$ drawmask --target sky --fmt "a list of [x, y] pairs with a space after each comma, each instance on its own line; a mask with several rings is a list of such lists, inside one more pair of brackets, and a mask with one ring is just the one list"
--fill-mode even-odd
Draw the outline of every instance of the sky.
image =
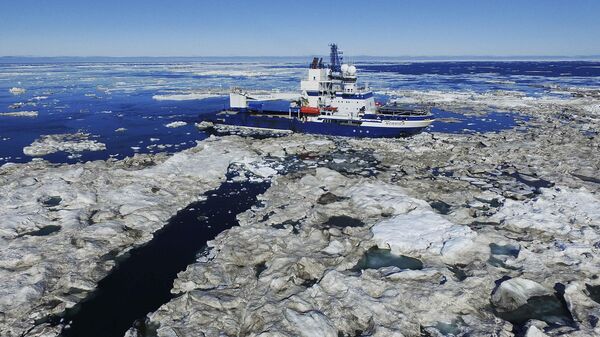
[[0, 56], [295, 56], [327, 54], [329, 43], [336, 42], [349, 55], [396, 56], [528, 56], [532, 55], [561, 56], [600, 55], [600, 0], [368, 0], [322, 1], [306, 0], [293, 1], [281, 0], [217, 0], [211, 1], [193, 0], [0, 0]]

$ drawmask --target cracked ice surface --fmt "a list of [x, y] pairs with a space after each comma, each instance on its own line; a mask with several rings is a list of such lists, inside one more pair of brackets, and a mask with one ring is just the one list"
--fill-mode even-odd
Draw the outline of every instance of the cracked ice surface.
[[[277, 178], [273, 187], [262, 197], [266, 208], [257, 208], [240, 216], [241, 226], [220, 235], [210, 244], [212, 259], [191, 266], [178, 277], [173, 292], [183, 294], [150, 316], [151, 321], [160, 322], [159, 336], [169, 336], [174, 330], [186, 333], [202, 331], [207, 335], [218, 335], [219, 330], [233, 336], [241, 331], [253, 335], [296, 335], [300, 331], [306, 336], [319, 336], [318, 331], [352, 334], [356, 331], [370, 332], [374, 336], [390, 336], [419, 335], [420, 324], [433, 325], [439, 320], [452, 321], [459, 314], [477, 323], [479, 331], [503, 330], [503, 325], [490, 318], [486, 321], [478, 318], [477, 307], [485, 306], [489, 299], [467, 290], [474, 285], [487, 287], [489, 292], [494, 284], [484, 285], [477, 278], [461, 283], [453, 280], [452, 274], [439, 257], [439, 250], [433, 254], [418, 239], [407, 245], [413, 256], [422, 257], [426, 265], [425, 269], [412, 271], [389, 268], [366, 270], [360, 273], [349, 271], [365, 251], [382, 239], [373, 237], [370, 227], [376, 228], [392, 212], [399, 215], [433, 212], [427, 203], [410, 197], [398, 187], [360, 178], [348, 178], [327, 168], [319, 168], [312, 174], [308, 174], [299, 179]], [[335, 214], [351, 214], [365, 222], [365, 227], [326, 228], [322, 223]], [[345, 199], [321, 206], [316, 202], [325, 190]], [[299, 234], [294, 234], [291, 226], [283, 228], [276, 226], [283, 218], [299, 222]], [[463, 259], [483, 262], [478, 250]], [[266, 269], [256, 277], [255, 266], [266, 263]], [[452, 240], [452, 235], [441, 235], [434, 240]], [[479, 251], [485, 251], [486, 244], [478, 243]], [[454, 225], [469, 233], [467, 226]], [[452, 298], [455, 302], [446, 302], [444, 298]]]
[[[217, 140], [211, 139], [201, 142], [197, 147], [172, 155], [143, 155], [118, 161], [97, 161], [71, 165], [55, 165], [40, 161], [23, 164], [6, 164], [0, 168], [0, 275], [0, 336], [17, 336], [34, 325], [34, 321], [52, 313], [58, 313], [80, 301], [114, 265], [114, 255], [121, 255], [131, 248], [150, 240], [153, 232], [162, 227], [177, 210], [198, 199], [200, 194], [217, 186], [225, 177], [228, 167], [237, 162], [250, 166], [259, 176], [261, 165], [255, 162], [260, 157], [239, 137], [228, 137]], [[43, 231], [50, 226], [55, 226], [46, 236]]]
[[[210, 242], [207, 254], [179, 274], [172, 291], [178, 296], [148, 316], [148, 324], [156, 328], [158, 336], [194, 335], [307, 336], [513, 336], [520, 331], [526, 336], [599, 336], [600, 305], [589, 290], [599, 285], [597, 272], [600, 261], [600, 206], [598, 176], [600, 170], [598, 138], [583, 131], [598, 130], [598, 115], [590, 106], [598, 103], [596, 98], [529, 100], [508, 93], [505, 98], [493, 95], [471, 98], [447, 97], [447, 103], [475, 108], [492, 104], [497, 97], [504, 106], [535, 115], [527, 130], [468, 135], [423, 134], [404, 140], [334, 139], [338, 153], [305, 147], [305, 169], [275, 178], [270, 189], [261, 197], [262, 204], [238, 216], [241, 226], [229, 229]], [[358, 261], [374, 246], [422, 261], [423, 269], [413, 270], [392, 266], [355, 270]], [[303, 140], [301, 135], [258, 141], [263, 153], [284, 157], [287, 145]], [[531, 306], [512, 323], [501, 318]], [[562, 306], [549, 314], [545, 302]], [[376, 160], [365, 160], [367, 153]], [[571, 108], [572, 116], [563, 113]]]
[[[209, 249], [174, 280], [172, 300], [148, 316], [147, 325], [163, 336], [467, 336], [561, 336], [578, 337], [600, 335], [598, 322], [600, 315], [598, 266], [600, 262], [599, 138], [598, 99], [594, 96], [533, 99], [507, 92], [470, 97], [460, 92], [435, 104], [478, 109], [498, 105], [533, 116], [525, 128], [492, 133], [459, 135], [427, 133], [406, 139], [351, 139], [320, 137], [296, 134], [264, 139], [221, 137], [204, 141], [196, 148], [168, 157], [164, 155], [142, 156], [126, 160], [55, 166], [43, 162], [2, 166], [3, 218], [17, 220], [2, 222], [2, 253], [1, 279], [9, 285], [0, 315], [0, 331], [19, 333], [34, 326], [34, 319], [76, 303], [115, 262], [101, 258], [114, 249], [120, 254], [145, 241], [176, 211], [222, 180], [227, 167], [246, 172], [235, 179], [254, 179], [265, 175], [274, 179], [258, 205], [238, 216], [241, 225], [224, 231], [209, 243]], [[424, 268], [415, 270], [398, 265], [368, 264], [367, 254], [374, 249], [419, 260]], [[29, 336], [56, 335], [56, 330], [38, 325]], [[407, 93], [428, 102], [445, 93]], [[523, 308], [530, 309], [513, 320], [502, 319]], [[545, 303], [557, 304], [559, 311], [546, 313]], [[45, 228], [54, 223], [62, 228]], [[356, 268], [363, 259], [366, 267]]]

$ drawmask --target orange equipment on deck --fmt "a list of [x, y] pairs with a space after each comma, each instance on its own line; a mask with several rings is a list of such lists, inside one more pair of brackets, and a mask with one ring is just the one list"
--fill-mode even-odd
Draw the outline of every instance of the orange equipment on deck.
[[304, 106], [300, 108], [300, 112], [303, 114], [308, 115], [319, 115], [320, 113], [320, 109], [316, 107], [315, 107]]

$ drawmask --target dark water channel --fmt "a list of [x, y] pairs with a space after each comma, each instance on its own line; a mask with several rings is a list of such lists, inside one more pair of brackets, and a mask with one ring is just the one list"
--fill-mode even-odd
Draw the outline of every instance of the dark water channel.
[[138, 320], [143, 320], [147, 313], [154, 311], [172, 298], [171, 289], [178, 272], [185, 270], [188, 265], [194, 263], [197, 255], [205, 246], [207, 241], [212, 239], [221, 232], [238, 224], [236, 215], [248, 209], [256, 203], [258, 195], [264, 193], [270, 183], [225, 182], [218, 189], [206, 192], [207, 200], [193, 203], [177, 213], [165, 227], [155, 233], [153, 239], [143, 246], [133, 249], [115, 268], [111, 273], [99, 282], [97, 291], [73, 308], [66, 311], [62, 317], [53, 317], [54, 323], [71, 322], [67, 328], [63, 329], [62, 336], [69, 337], [121, 337]]

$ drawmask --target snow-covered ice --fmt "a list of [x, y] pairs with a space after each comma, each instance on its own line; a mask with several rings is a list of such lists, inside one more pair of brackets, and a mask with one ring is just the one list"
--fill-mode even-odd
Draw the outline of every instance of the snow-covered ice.
[[[173, 298], [148, 316], [148, 324], [157, 328], [157, 336], [198, 335], [210, 336], [237, 335], [270, 336], [326, 335], [339, 336], [514, 336], [519, 331], [529, 336], [579, 337], [600, 335], [598, 289], [600, 202], [600, 157], [596, 155], [600, 140], [594, 135], [600, 122], [592, 106], [599, 103], [593, 94], [529, 97], [513, 92], [478, 93], [413, 91], [405, 95], [416, 102], [433, 101], [437, 106], [460, 107], [476, 112], [495, 107], [532, 115], [525, 129], [476, 134], [425, 133], [406, 139], [353, 139], [292, 134], [273, 137], [211, 137], [194, 148], [172, 155], [139, 155], [128, 159], [55, 166], [39, 161], [23, 165], [6, 164], [0, 168], [0, 216], [5, 219], [0, 230], [0, 279], [6, 286], [0, 290], [0, 328], [18, 334], [35, 326], [35, 320], [76, 304], [114, 265], [114, 260], [99, 258], [113, 249], [120, 254], [148, 240], [179, 209], [224, 180], [226, 171], [244, 172], [230, 179], [273, 180], [258, 204], [238, 216], [240, 225], [220, 233], [185, 271], [179, 273], [172, 286]], [[524, 316], [546, 308], [537, 307], [539, 298], [551, 297], [572, 323], [552, 325], [548, 317], [527, 318], [524, 323], [503, 314], [529, 310]], [[385, 249], [392, 259], [411, 258], [423, 265], [413, 270], [392, 265], [359, 266], [372, 249]], [[32, 329], [31, 336], [43, 336], [42, 330], [55, 331], [45, 323]], [[576, 112], [578, 117], [564, 122], [565, 109]]]
[[13, 87], [9, 89], [9, 92], [13, 95], [20, 95], [25, 93], [26, 91], [26, 89], [25, 88]]
[[36, 117], [38, 116], [38, 112], [36, 111], [15, 111], [13, 112], [2, 112], [1, 111], [0, 116], [19, 117]]
[[208, 93], [182, 93], [178, 94], [158, 94], [151, 97], [155, 100], [160, 101], [172, 101], [193, 100], [200, 100], [215, 97], [219, 97], [220, 95]]
[[187, 124], [187, 122], [179, 121], [175, 121], [167, 124], [165, 126], [169, 128], [176, 128], [180, 127], [188, 125]]
[[[15, 335], [32, 327], [35, 321], [51, 313], [58, 313], [80, 301], [114, 265], [114, 260], [100, 258], [115, 250], [123, 254], [132, 247], [150, 240], [153, 232], [162, 227], [177, 210], [196, 200], [202, 192], [215, 188], [223, 180], [230, 165], [240, 158], [244, 158], [243, 166], [259, 159], [244, 140], [234, 137], [224, 139], [207, 139], [194, 148], [171, 155], [141, 155], [118, 161], [97, 161], [71, 165], [53, 165], [43, 161], [36, 161], [26, 164], [6, 164], [0, 168], [0, 216], [3, 220], [0, 230], [0, 293], [1, 331]], [[57, 228], [49, 231], [51, 225]]]
[[23, 148], [23, 153], [30, 156], [42, 156], [61, 151], [73, 154], [86, 151], [101, 151], [106, 149], [106, 145], [95, 140], [89, 140], [90, 134], [79, 132], [72, 134], [60, 134], [46, 135], [36, 140], [30, 145]]
[[492, 296], [492, 301], [496, 307], [504, 311], [510, 311], [515, 310], [526, 304], [531, 297], [537, 296], [552, 295], [553, 291], [544, 287], [539, 283], [523, 278], [514, 278], [509, 280], [508, 280], [501, 283]]
[[376, 224], [373, 228], [374, 239], [380, 247], [390, 248], [393, 253], [406, 255], [421, 256], [430, 254], [443, 256], [448, 263], [454, 263], [464, 261], [464, 259], [455, 260], [454, 256], [468, 251], [473, 245], [473, 238], [477, 234], [466, 226], [453, 224], [432, 210], [426, 208], [419, 210], [415, 209], [409, 213], [397, 215]]

